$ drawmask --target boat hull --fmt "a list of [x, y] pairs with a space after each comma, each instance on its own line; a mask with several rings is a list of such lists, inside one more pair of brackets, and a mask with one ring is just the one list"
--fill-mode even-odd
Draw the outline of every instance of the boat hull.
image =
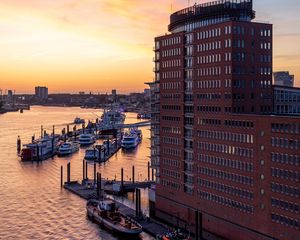
[[97, 212], [92, 210], [91, 208], [87, 207], [87, 213], [88, 217], [89, 217], [99, 224], [104, 226], [105, 228], [109, 229], [114, 232], [118, 233], [118, 234], [135, 237], [139, 235], [142, 231], [143, 230], [139, 228], [137, 229], [122, 229], [117, 227], [114, 223], [107, 220], [98, 215]]

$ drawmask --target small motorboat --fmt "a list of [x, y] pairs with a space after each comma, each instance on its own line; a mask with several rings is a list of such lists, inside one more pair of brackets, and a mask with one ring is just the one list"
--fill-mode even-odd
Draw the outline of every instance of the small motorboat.
[[80, 144], [80, 143], [75, 141], [73, 142], [68, 142], [64, 143], [59, 147], [57, 152], [58, 156], [64, 156], [69, 155], [79, 150]]
[[87, 202], [86, 207], [87, 211], [87, 215], [96, 222], [117, 233], [124, 235], [131, 236], [131, 237], [138, 236], [142, 231], [142, 226], [134, 220], [128, 217], [121, 214], [118, 210], [114, 201], [110, 199], [105, 199], [100, 201], [92, 199]]
[[95, 143], [96, 140], [94, 135], [92, 134], [81, 134], [79, 137], [79, 142], [81, 146], [87, 146], [92, 144]]

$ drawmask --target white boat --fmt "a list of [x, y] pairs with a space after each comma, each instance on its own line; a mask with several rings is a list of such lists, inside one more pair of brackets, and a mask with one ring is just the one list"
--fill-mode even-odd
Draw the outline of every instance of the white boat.
[[87, 202], [86, 207], [87, 211], [87, 215], [99, 224], [103, 225], [107, 228], [113, 231], [122, 235], [132, 236], [138, 236], [142, 231], [142, 226], [138, 223], [132, 219], [121, 214], [118, 210], [115, 203], [110, 199], [105, 199], [101, 201], [96, 200], [92, 199]]
[[138, 136], [135, 132], [128, 132], [130, 133], [125, 133], [121, 141], [121, 147], [124, 149], [128, 149], [135, 148], [140, 142], [140, 140]]
[[99, 160], [103, 159], [104, 161], [105, 150], [99, 150], [99, 148], [95, 147], [91, 148], [86, 149], [85, 153], [85, 157], [83, 157], [87, 160]]
[[57, 148], [58, 138], [56, 135], [50, 135], [46, 134], [43, 138], [34, 140], [30, 143], [29, 144], [25, 144], [24, 147], [21, 152], [21, 157], [23, 161], [42, 160], [44, 160], [48, 158], [53, 156], [56, 152]]
[[73, 142], [68, 142], [64, 143], [58, 148], [58, 152], [57, 152], [59, 156], [65, 156], [73, 153], [79, 150], [80, 144], [80, 143], [75, 141]]
[[124, 123], [126, 116], [125, 114], [118, 110], [112, 109], [108, 110], [104, 109], [104, 111], [101, 117], [101, 120], [98, 122], [97, 127], [108, 127]]
[[81, 124], [85, 123], [85, 120], [78, 117], [77, 116], [74, 120], [74, 124]]
[[79, 137], [79, 142], [81, 146], [87, 146], [92, 144], [95, 143], [96, 140], [94, 135], [92, 134], [81, 134]]

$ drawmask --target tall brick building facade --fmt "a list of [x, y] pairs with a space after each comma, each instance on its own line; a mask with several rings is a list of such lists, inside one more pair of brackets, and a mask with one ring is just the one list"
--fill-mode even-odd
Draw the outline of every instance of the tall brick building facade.
[[170, 34], [155, 38], [155, 81], [150, 84], [152, 95], [152, 148], [151, 155], [152, 167], [156, 168], [157, 180], [155, 211], [156, 216], [191, 231], [195, 230], [195, 210], [201, 213], [201, 224], [206, 231], [228, 239], [277, 239], [296, 240], [300, 239], [299, 199], [300, 195], [300, 117], [273, 115], [272, 67], [272, 25], [253, 22], [255, 14], [252, 8], [252, 0], [227, 0], [192, 6], [172, 14], [169, 28]]

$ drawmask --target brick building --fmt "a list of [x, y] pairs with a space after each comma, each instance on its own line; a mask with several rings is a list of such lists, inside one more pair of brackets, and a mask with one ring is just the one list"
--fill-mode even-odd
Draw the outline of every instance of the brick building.
[[155, 216], [173, 224], [194, 232], [196, 223], [195, 212], [200, 212], [200, 226], [209, 233], [228, 239], [284, 239], [295, 240], [299, 238], [300, 160], [300, 118], [289, 116], [273, 116], [272, 57], [272, 25], [252, 21], [255, 17], [252, 0], [226, 0], [197, 5], [181, 10], [171, 15], [169, 28], [170, 34], [155, 38], [155, 81], [150, 84], [152, 96], [152, 130], [151, 157], [152, 165], [156, 170], [157, 183], [155, 209]]

